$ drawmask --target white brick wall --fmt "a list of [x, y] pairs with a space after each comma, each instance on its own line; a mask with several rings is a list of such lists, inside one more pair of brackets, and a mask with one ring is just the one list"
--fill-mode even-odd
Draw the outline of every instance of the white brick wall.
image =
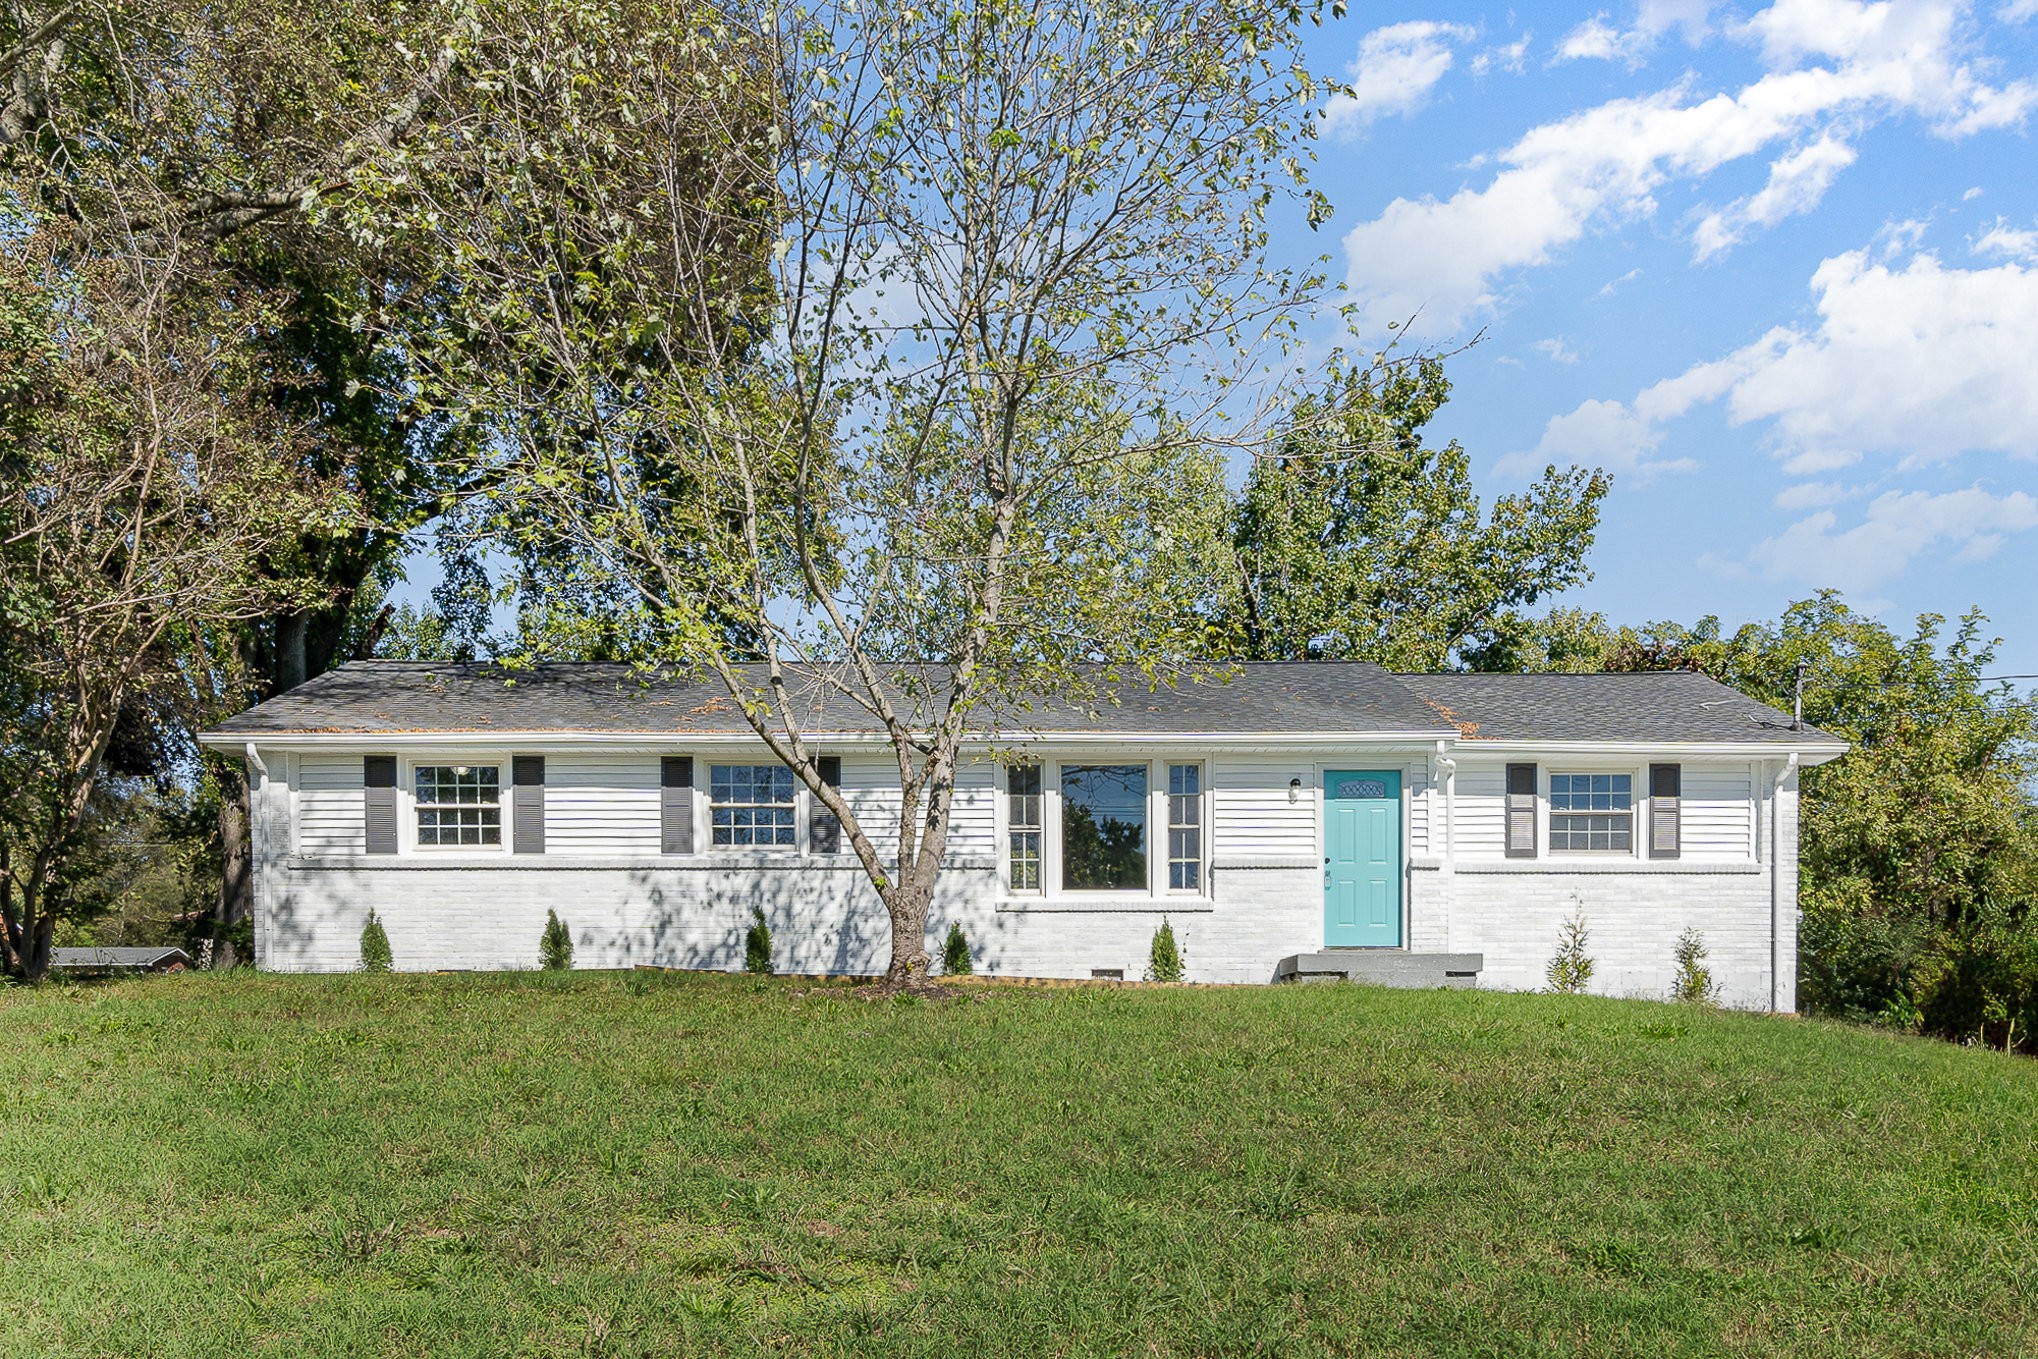
[[1678, 936], [1687, 926], [1700, 929], [1709, 951], [1708, 964], [1721, 984], [1723, 1003], [1740, 1008], [1769, 1009], [1769, 876], [1758, 865], [1646, 867], [1617, 872], [1565, 871], [1560, 865], [1466, 864], [1447, 879], [1435, 872], [1416, 875], [1415, 946], [1418, 950], [1483, 953], [1482, 988], [1532, 990], [1545, 987], [1545, 968], [1557, 949], [1560, 929], [1575, 909], [1584, 915], [1590, 934], [1588, 952], [1596, 964], [1590, 990], [1596, 994], [1666, 998], [1675, 972], [1672, 950]]
[[[1142, 975], [1152, 934], [1164, 915], [1172, 921], [1195, 981], [1266, 982], [1281, 958], [1323, 946], [1316, 790], [1322, 767], [1405, 767], [1409, 790], [1407, 944], [1414, 951], [1484, 953], [1480, 986], [1538, 989], [1564, 919], [1582, 905], [1597, 966], [1593, 990], [1616, 995], [1664, 995], [1671, 981], [1673, 941], [1687, 925], [1702, 930], [1727, 1004], [1768, 1009], [1771, 993], [1771, 836], [1781, 845], [1781, 1005], [1794, 1005], [1796, 780], [1772, 798], [1777, 765], [1687, 765], [1688, 856], [1679, 862], [1504, 859], [1499, 852], [1500, 761], [1462, 761], [1457, 778], [1455, 853], [1444, 842], [1444, 798], [1419, 757], [1348, 754], [1327, 762], [1283, 754], [1213, 756], [1210, 896], [1202, 899], [1095, 901], [1009, 897], [999, 888], [996, 772], [987, 762], [969, 765], [959, 783], [950, 864], [929, 923], [929, 949], [959, 920], [985, 974], [1085, 977], [1101, 967]], [[265, 968], [313, 971], [352, 969], [367, 909], [384, 918], [399, 967], [411, 970], [532, 967], [548, 908], [570, 923], [582, 966], [739, 967], [752, 909], [766, 912], [784, 971], [873, 973], [888, 959], [885, 914], [853, 859], [745, 861], [709, 852], [682, 861], [657, 855], [657, 756], [638, 752], [548, 755], [546, 856], [364, 855], [359, 758], [277, 754], [254, 791], [258, 957]], [[897, 793], [884, 757], [845, 758], [843, 788], [888, 849], [896, 833]], [[1300, 777], [1311, 795], [1290, 798], [1289, 779]]]

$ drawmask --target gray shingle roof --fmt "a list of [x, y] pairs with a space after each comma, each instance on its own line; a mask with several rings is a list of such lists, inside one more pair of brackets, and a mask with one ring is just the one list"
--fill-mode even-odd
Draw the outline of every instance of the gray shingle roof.
[[[221, 724], [214, 732], [224, 737], [293, 733], [500, 732], [741, 733], [749, 728], [716, 676], [648, 678], [626, 665], [557, 663], [513, 673], [492, 665], [369, 661], [349, 663]], [[1219, 678], [1150, 692], [1134, 679], [1117, 685], [1117, 704], [1096, 710], [1050, 699], [1037, 699], [1028, 710], [1009, 713], [998, 725], [1003, 732], [1148, 734], [1222, 732], [1278, 734], [1341, 731], [1449, 734], [1449, 724], [1385, 670], [1366, 662], [1246, 664], [1213, 674]], [[786, 689], [805, 729], [817, 732], [877, 732], [880, 728], [869, 714], [804, 671], [793, 671]]]
[[1710, 677], [1690, 671], [1609, 674], [1485, 674], [1443, 673], [1398, 676], [1405, 685], [1460, 727], [1467, 739], [1631, 742], [1772, 743], [1779, 745], [1844, 744], [1840, 739], [1810, 726], [1792, 732], [1790, 715], [1767, 706]]
[[[1788, 717], [1704, 676], [1688, 672], [1605, 675], [1395, 674], [1362, 662], [1273, 662], [1233, 666], [1206, 680], [1150, 692], [1133, 681], [1119, 685], [1116, 704], [1097, 709], [1044, 699], [996, 724], [1001, 733], [1150, 735], [1212, 733], [1284, 735], [1394, 733], [1499, 740], [1820, 744], [1839, 740], [1812, 728], [1792, 733]], [[223, 739], [306, 733], [375, 734], [446, 732], [724, 734], [749, 730], [716, 677], [646, 676], [625, 665], [556, 663], [514, 672], [487, 663], [352, 662], [224, 722], [210, 734]], [[805, 671], [794, 670], [787, 691], [807, 731], [875, 732], [875, 720]]]

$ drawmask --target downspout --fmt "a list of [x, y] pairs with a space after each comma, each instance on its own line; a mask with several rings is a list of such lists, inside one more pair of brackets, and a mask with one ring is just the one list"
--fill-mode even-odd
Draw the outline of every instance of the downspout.
[[1434, 763], [1444, 772], [1443, 871], [1446, 876], [1454, 874], [1455, 846], [1454, 823], [1456, 761], [1447, 752], [1451, 746], [1444, 740], [1438, 740]]
[[254, 742], [245, 742], [244, 751], [246, 761], [265, 781], [269, 776], [269, 771], [258, 751]]
[[[1799, 764], [1799, 754], [1793, 750], [1779, 767], [1771, 797], [1770, 858], [1769, 869], [1771, 904], [1771, 1012], [1781, 1011], [1782, 934], [1785, 906], [1781, 890], [1782, 859], [1780, 850], [1781, 808], [1780, 796], [1786, 784], [1795, 773]], [[1797, 848], [1793, 843], [1793, 866]]]
[[1448, 753], [1450, 742], [1439, 739], [1434, 762], [1443, 773], [1443, 851], [1441, 859], [1439, 903], [1445, 913], [1443, 935], [1445, 949], [1450, 947], [1455, 900], [1455, 781], [1458, 763]]

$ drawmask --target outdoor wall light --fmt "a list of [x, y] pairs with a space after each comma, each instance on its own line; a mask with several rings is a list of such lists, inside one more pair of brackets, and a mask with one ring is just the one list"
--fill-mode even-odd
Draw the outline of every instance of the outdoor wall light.
[[1299, 801], [1300, 792], [1302, 785], [1301, 777], [1297, 776], [1290, 779], [1289, 786], [1289, 799], [1291, 803]]

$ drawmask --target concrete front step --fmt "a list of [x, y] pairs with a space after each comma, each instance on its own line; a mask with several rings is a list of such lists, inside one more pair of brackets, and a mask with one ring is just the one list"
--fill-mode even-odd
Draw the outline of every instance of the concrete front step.
[[1276, 982], [1303, 982], [1348, 980], [1386, 986], [1417, 989], [1445, 987], [1470, 988], [1476, 984], [1476, 978], [1483, 965], [1483, 953], [1415, 953], [1394, 949], [1329, 949], [1325, 951], [1287, 956], [1278, 963], [1275, 976]]

